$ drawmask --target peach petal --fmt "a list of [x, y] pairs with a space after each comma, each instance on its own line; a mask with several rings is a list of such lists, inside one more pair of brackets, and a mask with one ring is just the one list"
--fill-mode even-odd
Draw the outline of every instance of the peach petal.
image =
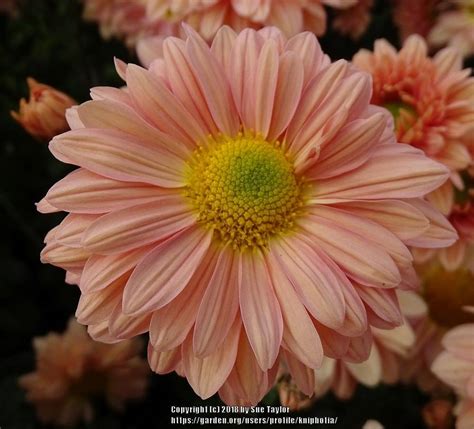
[[199, 124], [186, 109], [176, 96], [170, 90], [160, 77], [136, 65], [130, 64], [127, 69], [127, 85], [134, 101], [141, 111], [145, 118], [164, 131], [168, 134], [183, 138], [181, 142], [186, 143], [189, 148], [193, 149], [198, 141], [205, 141], [208, 131]]
[[378, 349], [376, 346], [373, 346], [370, 354], [367, 360], [363, 362], [359, 363], [347, 363], [346, 366], [348, 370], [355, 379], [364, 385], [372, 387], [376, 385], [381, 381], [382, 375], [382, 363]]
[[107, 320], [115, 307], [120, 301], [123, 289], [130, 275], [129, 271], [117, 279], [109, 284], [107, 287], [96, 292], [81, 295], [75, 314], [79, 323], [84, 324], [96, 324]]
[[232, 51], [237, 35], [233, 29], [227, 26], [224, 26], [219, 29], [214, 38], [211, 47], [211, 51], [214, 56], [219, 60], [224, 69], [225, 73], [228, 78], [230, 77], [232, 56]]
[[318, 185], [314, 192], [313, 201], [321, 203], [337, 202], [338, 199], [355, 199], [374, 200], [384, 198], [407, 198], [420, 197], [432, 191], [442, 184], [448, 177], [448, 170], [442, 165], [433, 161], [426, 157], [421, 152], [406, 145], [386, 144], [378, 147], [371, 159], [355, 170], [334, 178], [318, 181]]
[[453, 227], [446, 218], [441, 213], [434, 209], [432, 205], [425, 201], [420, 199], [412, 200], [405, 200], [412, 205], [418, 210], [422, 212], [426, 218], [430, 221], [430, 226], [421, 236], [405, 241], [405, 244], [425, 248], [438, 248], [450, 246], [457, 240], [457, 233]]
[[363, 336], [351, 338], [348, 350], [343, 359], [349, 363], [360, 363], [365, 361], [369, 358], [373, 343], [373, 337], [372, 333], [369, 328]]
[[368, 160], [381, 136], [385, 128], [385, 116], [379, 112], [367, 118], [354, 121], [347, 124], [323, 149], [316, 165], [305, 174], [310, 178], [315, 180], [331, 178], [355, 169], [359, 167]]
[[393, 233], [403, 241], [409, 239], [422, 235], [429, 227], [429, 221], [422, 212], [409, 203], [396, 200], [380, 200], [376, 201], [350, 201], [342, 203], [337, 206], [359, 216], [373, 221], [381, 225]]
[[46, 201], [58, 209], [74, 213], [95, 214], [100, 214], [109, 212], [152, 201], [161, 196], [169, 192], [157, 187], [141, 183], [121, 182], [101, 176], [80, 168], [70, 173], [64, 178], [55, 184], [48, 192], [45, 197]]
[[132, 338], [138, 335], [141, 335], [149, 330], [151, 317], [149, 314], [137, 317], [131, 317], [124, 314], [122, 310], [122, 301], [118, 302], [113, 311], [108, 322], [109, 327], [108, 328], [111, 336], [120, 340]]
[[268, 134], [269, 141], [275, 140], [281, 135], [288, 126], [297, 108], [301, 95], [303, 87], [303, 74], [302, 61], [292, 52], [285, 52], [279, 59], [277, 83], [274, 99], [273, 113], [270, 128]]
[[217, 127], [207, 104], [205, 96], [202, 92], [189, 60], [186, 55], [186, 46], [184, 41], [174, 38], [167, 38], [163, 46], [164, 52], [164, 58], [171, 88], [174, 94], [176, 95], [186, 108], [201, 125], [206, 130], [213, 135], [217, 134]]
[[355, 284], [355, 287], [358, 293], [358, 294], [365, 303], [376, 315], [392, 325], [392, 327], [402, 324], [402, 315], [400, 310], [397, 296], [394, 289], [379, 289]]
[[298, 359], [310, 368], [315, 368], [320, 366], [323, 358], [323, 353], [321, 341], [318, 334], [305, 307], [301, 302], [292, 285], [287, 277], [284, 273], [278, 261], [274, 255], [273, 251], [266, 255], [267, 267], [271, 277], [276, 296], [280, 304], [283, 320], [283, 333], [282, 340], [284, 345]]
[[[310, 215], [307, 219], [300, 221], [301, 227], [311, 235], [311, 239], [335, 262], [339, 265], [348, 276], [361, 283], [369, 286], [386, 287], [393, 287], [398, 285], [401, 281], [401, 277], [398, 269], [390, 255], [383, 248], [334, 222], [318, 216]], [[346, 245], [350, 242], [350, 246]]]
[[344, 277], [336, 274], [334, 268], [327, 264], [318, 249], [311, 246], [301, 237], [294, 236], [289, 239], [283, 239], [279, 242], [274, 244], [271, 252], [287, 278], [293, 286], [299, 297], [312, 316], [325, 325], [336, 329], [341, 327], [344, 321], [345, 313], [345, 303], [342, 289], [345, 285]]
[[171, 350], [163, 352], [157, 352], [149, 343], [148, 348], [148, 361], [151, 369], [155, 372], [159, 374], [166, 374], [174, 371], [177, 367], [181, 360], [181, 347], [177, 347]]
[[175, 188], [182, 187], [183, 183], [182, 171], [184, 167], [183, 161], [171, 153], [163, 151], [157, 146], [153, 147], [145, 145], [140, 141], [131, 136], [115, 130], [101, 130], [84, 128], [67, 132], [53, 139], [49, 145], [51, 151], [56, 158], [66, 163], [74, 164], [85, 168], [97, 174], [116, 180], [130, 182], [141, 182], [159, 186]]
[[178, 232], [195, 224], [195, 217], [180, 194], [170, 194], [158, 198], [151, 202], [115, 211], [101, 217], [93, 223], [84, 233], [82, 243], [84, 247], [92, 252], [102, 254], [113, 254], [127, 251], [165, 239]]
[[443, 346], [451, 353], [462, 358], [472, 361], [474, 361], [474, 357], [472, 353], [474, 349], [474, 324], [465, 324], [452, 328], [444, 337], [442, 341]]
[[132, 315], [139, 315], [163, 307], [175, 298], [186, 286], [203, 259], [210, 245], [212, 233], [198, 227], [191, 227], [172, 237], [159, 245], [146, 256], [134, 270], [123, 292], [123, 309], [125, 314]]
[[[315, 320], [312, 320], [320, 336], [325, 356], [335, 359], [339, 359], [343, 357], [347, 353], [350, 342], [350, 337], [344, 336], [333, 330], [319, 323]], [[326, 360], [327, 359], [323, 359], [323, 367]]]
[[208, 47], [204, 41], [196, 36], [187, 38], [186, 47], [186, 51], [188, 54], [196, 76], [202, 91], [206, 98], [207, 103], [214, 120], [220, 131], [228, 135], [235, 135], [239, 129], [238, 115], [232, 97], [230, 87], [226, 79], [223, 78], [224, 74], [223, 67], [212, 55]]
[[68, 214], [55, 230], [54, 240], [59, 244], [69, 247], [78, 248], [82, 247], [81, 240], [84, 232], [94, 221], [98, 219], [99, 215], [81, 214]]
[[[259, 251], [253, 251], [251, 255], [245, 252], [240, 254], [239, 275], [239, 297], [242, 320], [250, 343], [260, 366], [263, 371], [272, 367], [277, 357], [282, 339], [283, 327], [283, 321], [280, 307], [272, 286], [262, 255]], [[266, 335], [262, 336], [263, 331]]]
[[[185, 340], [196, 321], [197, 314], [201, 304], [202, 298], [206, 291], [216, 268], [218, 257], [215, 252], [209, 251], [206, 255], [194, 274], [189, 283], [180, 294], [168, 304], [154, 312], [150, 326], [150, 342], [153, 346], [155, 350], [160, 351], [168, 350], [178, 346]], [[213, 352], [218, 348], [216, 347], [209, 351]], [[236, 314], [230, 322], [233, 323]]]
[[194, 353], [200, 358], [209, 355], [223, 343], [230, 330], [239, 308], [239, 285], [238, 281], [239, 271], [239, 266], [238, 259], [230, 249], [222, 249], [218, 257], [217, 262], [212, 275], [206, 283], [207, 287], [205, 293], [203, 293], [196, 319], [194, 331], [193, 344]]
[[263, 45], [256, 66], [254, 102], [255, 108], [254, 116], [249, 124], [245, 124], [259, 133], [266, 139], [269, 131], [272, 118], [272, 114], [275, 98], [278, 79], [278, 72], [279, 58], [275, 41], [269, 38]]
[[201, 359], [195, 356], [192, 349], [192, 337], [190, 334], [182, 346], [184, 372], [190, 384], [197, 394], [203, 399], [207, 399], [216, 393], [228, 377], [233, 368], [236, 359], [239, 339], [241, 328], [241, 319], [237, 317], [225, 340], [217, 350], [211, 354]]
[[82, 293], [87, 293], [96, 292], [106, 287], [110, 282], [114, 281], [125, 273], [134, 268], [140, 261], [152, 248], [151, 246], [145, 246], [132, 251], [113, 255], [102, 255], [94, 254], [87, 260], [82, 273], [79, 286]]

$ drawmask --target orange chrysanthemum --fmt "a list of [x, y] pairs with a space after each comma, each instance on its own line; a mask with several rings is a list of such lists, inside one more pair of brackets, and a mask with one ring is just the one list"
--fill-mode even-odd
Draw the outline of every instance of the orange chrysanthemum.
[[111, 407], [117, 410], [122, 410], [127, 400], [140, 398], [144, 396], [147, 384], [148, 369], [145, 361], [138, 356], [142, 345], [138, 339], [124, 341], [119, 344], [110, 345], [94, 342], [87, 334], [85, 329], [72, 318], [64, 334], [49, 333], [48, 336], [35, 338], [33, 343], [36, 351], [37, 370], [21, 377], [19, 383], [26, 391], [26, 399], [35, 405], [39, 420], [45, 423], [53, 423], [65, 426], [73, 426], [81, 420], [90, 421], [93, 416], [92, 400], [96, 397], [103, 396]]
[[446, 180], [449, 170], [414, 148], [395, 143], [388, 112], [370, 104], [371, 78], [342, 60], [331, 64], [312, 33], [300, 33], [289, 40], [275, 27], [237, 33], [224, 26], [210, 45], [188, 26], [186, 39], [167, 38], [162, 45], [163, 57], [153, 61], [149, 69], [119, 63], [118, 70], [126, 82], [126, 89], [93, 88], [94, 99], [68, 111], [72, 130], [52, 140], [49, 148], [58, 159], [81, 167], [56, 184], [39, 204], [41, 212], [66, 211], [70, 214], [47, 235], [41, 260], [67, 269], [67, 281], [78, 284], [82, 293], [76, 315], [94, 337], [106, 341], [150, 332], [149, 362], [159, 374], [177, 370], [204, 399], [218, 391], [226, 403], [257, 403], [273, 385], [281, 359], [293, 372], [318, 367], [334, 338], [348, 346], [338, 349], [362, 360], [371, 347], [371, 325], [387, 329], [402, 323], [395, 297], [396, 288], [414, 288], [416, 279], [407, 243], [430, 247], [449, 246], [457, 237], [448, 222], [422, 198]]

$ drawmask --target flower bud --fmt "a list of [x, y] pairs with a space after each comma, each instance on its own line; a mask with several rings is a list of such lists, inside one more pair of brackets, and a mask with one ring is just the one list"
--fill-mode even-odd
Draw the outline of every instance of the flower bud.
[[29, 102], [22, 98], [18, 112], [11, 111], [12, 116], [31, 135], [39, 140], [48, 140], [57, 135], [69, 129], [65, 116], [66, 109], [77, 104], [72, 98], [50, 86], [39, 83], [32, 78], [28, 78], [27, 81], [30, 91]]

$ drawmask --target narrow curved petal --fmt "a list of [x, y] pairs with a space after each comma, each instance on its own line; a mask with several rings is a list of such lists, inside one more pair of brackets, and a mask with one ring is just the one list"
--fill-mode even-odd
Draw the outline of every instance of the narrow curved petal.
[[[243, 252], [240, 256], [239, 279], [240, 283], [239, 296], [242, 318], [248, 338], [262, 371], [272, 367], [278, 355], [283, 333], [283, 321], [280, 307], [276, 297], [262, 256], [259, 251], [249, 251], [249, 253]], [[265, 332], [264, 337], [261, 332]]]

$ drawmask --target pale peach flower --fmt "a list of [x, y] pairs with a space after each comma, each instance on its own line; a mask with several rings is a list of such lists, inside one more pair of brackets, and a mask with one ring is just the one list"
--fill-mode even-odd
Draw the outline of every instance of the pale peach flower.
[[435, 260], [418, 269], [422, 284], [421, 293], [428, 307], [428, 314], [424, 317], [410, 317], [409, 320], [415, 331], [416, 341], [404, 365], [403, 373], [405, 382], [415, 381], [420, 389], [426, 392], [442, 393], [447, 389], [431, 371], [432, 364], [442, 350], [441, 341], [443, 336], [449, 329], [464, 323], [474, 322], [474, 315], [464, 310], [466, 306], [474, 305], [474, 273], [464, 266], [453, 271], [447, 271], [439, 262]]
[[460, 51], [464, 57], [474, 54], [474, 0], [452, 0], [453, 7], [440, 14], [434, 26], [426, 37], [431, 46], [439, 48], [448, 45], [454, 47]]
[[64, 93], [50, 86], [38, 82], [32, 78], [28, 78], [27, 81], [30, 93], [28, 102], [22, 98], [20, 104], [18, 112], [11, 111], [12, 117], [30, 134], [34, 137], [40, 140], [48, 140], [55, 136], [69, 129], [65, 116], [66, 109], [77, 104], [73, 99]]
[[66, 331], [62, 334], [50, 333], [43, 337], [35, 338], [33, 342], [36, 353], [37, 370], [19, 378], [20, 386], [26, 390], [26, 399], [35, 406], [39, 420], [45, 423], [52, 423], [64, 426], [73, 426], [79, 422], [92, 420], [94, 412], [92, 402], [96, 397], [103, 396], [112, 408], [119, 411], [123, 410], [126, 401], [143, 397], [145, 393], [149, 371], [145, 361], [138, 356], [143, 344], [137, 339], [129, 340], [113, 345], [98, 343], [92, 340], [88, 335], [85, 328], [71, 318]]
[[470, 77], [470, 69], [462, 70], [462, 58], [455, 49], [447, 48], [437, 53], [434, 58], [427, 57], [427, 43], [419, 36], [415, 35], [408, 38], [399, 53], [386, 40], [379, 40], [375, 42], [374, 52], [362, 50], [354, 56], [354, 64], [371, 73], [373, 77], [373, 92], [372, 102], [390, 110], [394, 117], [397, 138], [399, 142], [406, 143], [421, 149], [429, 156], [443, 163], [451, 170], [455, 181], [459, 172], [470, 166], [471, 158], [464, 140], [470, 132], [474, 118], [474, 78]]
[[288, 38], [304, 30], [312, 31], [317, 35], [323, 35], [326, 30], [326, 16], [325, 5], [338, 9], [344, 9], [355, 5], [359, 0], [244, 0], [201, 0], [189, 1], [167, 0], [143, 0], [146, 5], [149, 18], [153, 20], [163, 20], [172, 21], [183, 20], [193, 27], [207, 40], [211, 40], [222, 25], [228, 25], [238, 32], [248, 27], [257, 29], [267, 26], [277, 26]]
[[[415, 341], [415, 335], [409, 323], [405, 321], [403, 325], [389, 330], [372, 327], [373, 344], [370, 354], [366, 355], [363, 362], [351, 360], [351, 355], [345, 356], [345, 360], [325, 358], [322, 368], [314, 370], [314, 388], [316, 396], [320, 397], [330, 390], [340, 399], [346, 400], [352, 397], [359, 383], [368, 387], [374, 387], [381, 383], [394, 384], [400, 380], [401, 372], [401, 358], [407, 356]], [[426, 307], [422, 299], [414, 292], [405, 292], [399, 291], [402, 311], [406, 317], [422, 317], [426, 312]], [[329, 350], [337, 350], [341, 345], [335, 345]], [[334, 358], [342, 352], [335, 351]]]
[[442, 344], [444, 349], [439, 355], [433, 363], [432, 370], [442, 381], [453, 388], [460, 398], [459, 404], [456, 410], [457, 418], [456, 429], [469, 429], [473, 427], [474, 423], [474, 323], [469, 323], [458, 326], [452, 329], [443, 337]]
[[336, 16], [333, 22], [333, 27], [342, 34], [350, 36], [352, 39], [357, 40], [364, 34], [371, 20], [371, 10], [374, 4], [374, 0], [359, 0], [357, 4], [347, 9], [338, 11], [336, 12]]
[[444, 0], [393, 0], [394, 5], [393, 14], [394, 21], [399, 30], [401, 40], [404, 41], [412, 34], [418, 34], [423, 37], [426, 37], [434, 25], [441, 6]]
[[83, 14], [85, 21], [98, 22], [101, 35], [105, 40], [114, 37], [124, 40], [128, 46], [133, 47], [140, 39], [159, 34], [166, 35], [172, 35], [177, 34], [179, 29], [177, 24], [169, 21], [157, 20], [152, 20], [147, 17], [146, 10], [146, 6], [142, 0], [83, 0], [84, 6], [84, 12]]
[[150, 332], [149, 363], [158, 374], [174, 371], [186, 376], [194, 390], [205, 399], [218, 391], [225, 402], [255, 404], [273, 386], [281, 360], [293, 375], [319, 366], [332, 343], [355, 361], [368, 357], [372, 341], [370, 326], [388, 329], [403, 322], [395, 296], [396, 288], [414, 288], [417, 281], [406, 242], [435, 247], [450, 245], [456, 238], [454, 229], [423, 197], [448, 179], [448, 170], [413, 147], [395, 143], [390, 116], [384, 110], [370, 104], [371, 78], [343, 60], [331, 64], [312, 33], [301, 33], [288, 40], [277, 28], [249, 29], [237, 34], [227, 26], [218, 31], [211, 47], [187, 25], [187, 39], [167, 38], [163, 43], [163, 55], [147, 69], [117, 62], [117, 69], [126, 82], [126, 89], [93, 88], [93, 100], [68, 110], [68, 119], [73, 130], [53, 139], [49, 148], [59, 160], [81, 167], [53, 186], [38, 206], [41, 212], [67, 211], [69, 216], [48, 234], [41, 260], [66, 269], [68, 282], [78, 284], [82, 293], [76, 314], [95, 339], [106, 341], [129, 338], [144, 332]]

